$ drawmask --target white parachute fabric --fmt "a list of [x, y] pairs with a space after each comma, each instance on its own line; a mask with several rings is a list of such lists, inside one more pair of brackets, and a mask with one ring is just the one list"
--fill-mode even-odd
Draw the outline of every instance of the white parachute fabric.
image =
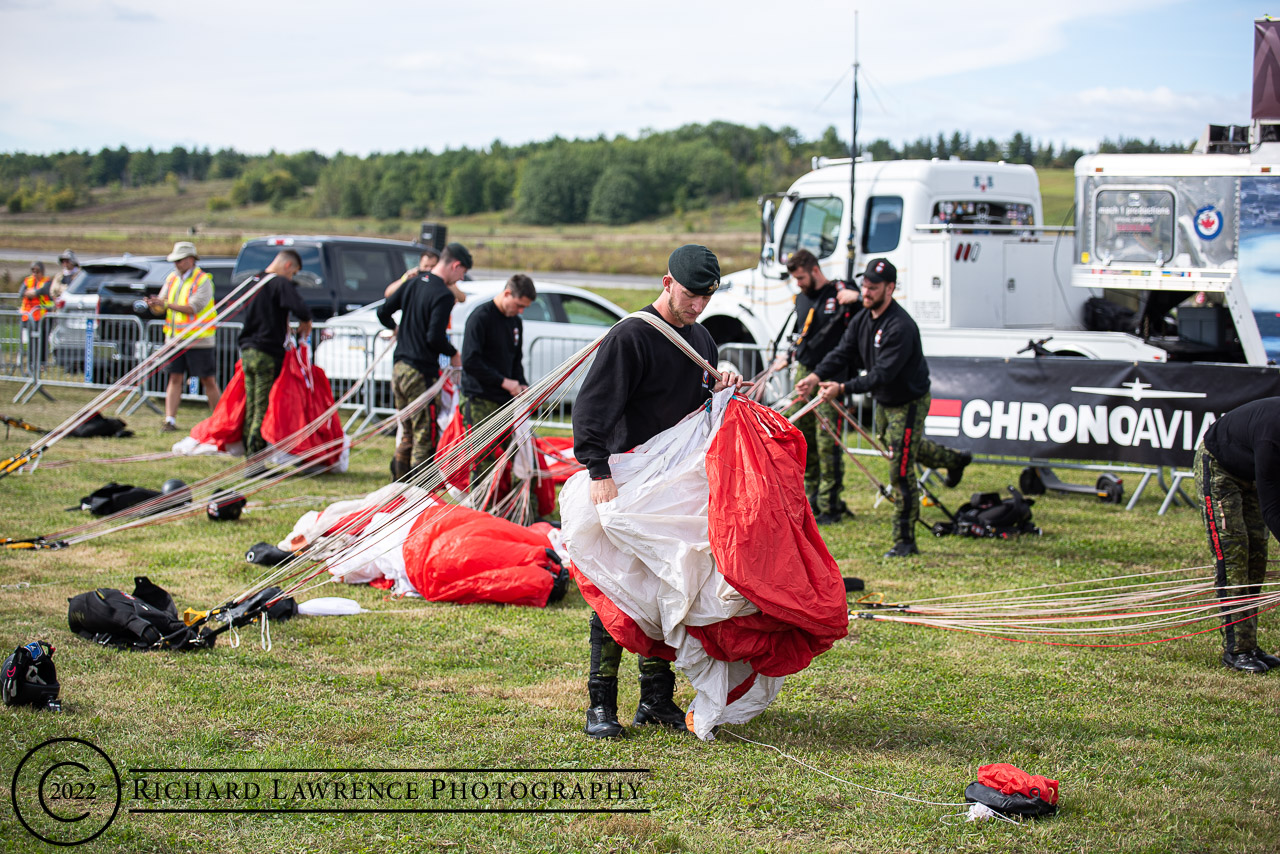
[[582, 471], [570, 478], [560, 494], [563, 533], [568, 554], [578, 570], [651, 638], [662, 641], [676, 651], [675, 665], [687, 675], [698, 694], [690, 707], [695, 734], [709, 740], [716, 725], [748, 721], [773, 702], [785, 678], [756, 675], [752, 687], [730, 704], [729, 693], [754, 675], [752, 667], [745, 663], [714, 660], [684, 627], [706, 625], [757, 612], [757, 608], [729, 585], [716, 566], [708, 534], [709, 487], [704, 459], [733, 392], [727, 389], [715, 395], [708, 405], [629, 453], [613, 455], [609, 461], [619, 494], [615, 500], [599, 506], [591, 503], [589, 474]]

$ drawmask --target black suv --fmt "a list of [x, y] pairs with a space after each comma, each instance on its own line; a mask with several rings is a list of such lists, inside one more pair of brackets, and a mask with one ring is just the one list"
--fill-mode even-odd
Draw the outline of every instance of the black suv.
[[294, 249], [302, 258], [303, 270], [294, 281], [317, 321], [348, 313], [383, 298], [384, 288], [407, 270], [417, 267], [424, 245], [407, 241], [341, 236], [293, 236], [281, 235], [253, 239], [244, 244], [235, 263], [232, 280], [237, 283], [265, 268], [282, 249]]

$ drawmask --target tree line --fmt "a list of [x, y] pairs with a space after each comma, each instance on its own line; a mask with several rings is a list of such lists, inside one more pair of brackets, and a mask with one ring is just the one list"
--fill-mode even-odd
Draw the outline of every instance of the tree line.
[[[229, 193], [209, 200], [213, 211], [262, 203], [308, 215], [398, 219], [509, 211], [517, 221], [533, 224], [596, 223], [618, 225], [782, 189], [809, 168], [812, 156], [846, 157], [850, 147], [833, 126], [811, 141], [792, 128], [749, 127], [726, 122], [712, 122], [625, 137], [566, 140], [560, 137], [513, 146], [495, 140], [488, 148], [325, 156], [314, 151], [252, 155], [230, 149], [129, 150], [126, 146], [49, 154], [0, 153], [0, 200], [10, 213], [68, 210], [89, 202], [94, 188], [170, 185], [179, 194], [190, 182], [231, 178]], [[1017, 133], [1003, 142], [958, 131], [896, 144], [882, 137], [858, 148], [878, 160], [931, 157], [1026, 163], [1042, 168], [1071, 168], [1084, 151]], [[1102, 141], [1098, 151], [1149, 152], [1186, 151], [1189, 145], [1122, 138]]]

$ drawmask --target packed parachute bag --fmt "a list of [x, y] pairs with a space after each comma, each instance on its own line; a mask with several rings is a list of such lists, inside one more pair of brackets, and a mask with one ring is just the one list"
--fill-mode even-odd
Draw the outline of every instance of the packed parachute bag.
[[1004, 817], [1014, 816], [1034, 818], [1056, 814], [1059, 794], [1059, 781], [1031, 774], [1008, 763], [996, 763], [979, 768], [978, 780], [968, 785], [965, 790], [965, 801], [977, 805], [981, 805]]
[[163, 492], [130, 485], [125, 485], [111, 482], [80, 499], [80, 509], [89, 511], [96, 516], [109, 516], [160, 496]]
[[60, 687], [52, 657], [55, 649], [45, 641], [34, 641], [17, 648], [6, 658], [0, 671], [0, 696], [6, 706], [29, 706], [38, 710], [61, 711], [61, 704], [59, 698]]
[[68, 623], [71, 632], [105, 646], [136, 650], [167, 649], [186, 650], [212, 645], [212, 639], [203, 637], [183, 622], [169, 593], [153, 583], [146, 577], [136, 577], [133, 595], [115, 589], [101, 588], [69, 598]]
[[105, 437], [118, 438], [128, 438], [134, 435], [132, 431], [126, 429], [126, 424], [122, 419], [105, 417], [99, 412], [95, 412], [90, 418], [75, 428], [70, 435], [79, 438]]
[[1002, 499], [998, 492], [973, 493], [969, 502], [963, 504], [949, 522], [935, 524], [932, 530], [935, 536], [944, 536], [953, 534], [978, 538], [993, 538], [1008, 539], [1014, 536], [1025, 534], [1040, 535], [1042, 530], [1033, 523], [1031, 509], [1035, 499], [1025, 498], [1015, 487], [1007, 486], [1011, 497]]

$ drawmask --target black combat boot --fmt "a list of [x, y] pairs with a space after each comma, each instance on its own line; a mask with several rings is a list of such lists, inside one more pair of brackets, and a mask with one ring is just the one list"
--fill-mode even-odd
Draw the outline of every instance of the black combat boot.
[[400, 481], [402, 482], [404, 478], [410, 471], [412, 467], [408, 461], [401, 461], [393, 457], [390, 464], [390, 472], [393, 482]]
[[972, 463], [973, 455], [969, 452], [963, 451], [959, 453], [961, 461], [959, 465], [954, 467], [948, 467], [946, 476], [944, 482], [947, 487], [952, 488], [958, 486], [962, 479], [966, 467]]
[[1234, 653], [1224, 650], [1222, 657], [1223, 664], [1229, 668], [1239, 671], [1253, 673], [1265, 673], [1270, 668], [1258, 658], [1256, 650], [1250, 650]]
[[585, 733], [594, 738], [616, 738], [624, 735], [625, 731], [617, 717], [617, 677], [591, 676], [588, 682], [590, 705], [586, 713]]
[[687, 731], [685, 712], [674, 703], [673, 696], [675, 680], [674, 673], [669, 670], [649, 675], [640, 675], [640, 699], [634, 721], [634, 725], [661, 724], [682, 731]]

